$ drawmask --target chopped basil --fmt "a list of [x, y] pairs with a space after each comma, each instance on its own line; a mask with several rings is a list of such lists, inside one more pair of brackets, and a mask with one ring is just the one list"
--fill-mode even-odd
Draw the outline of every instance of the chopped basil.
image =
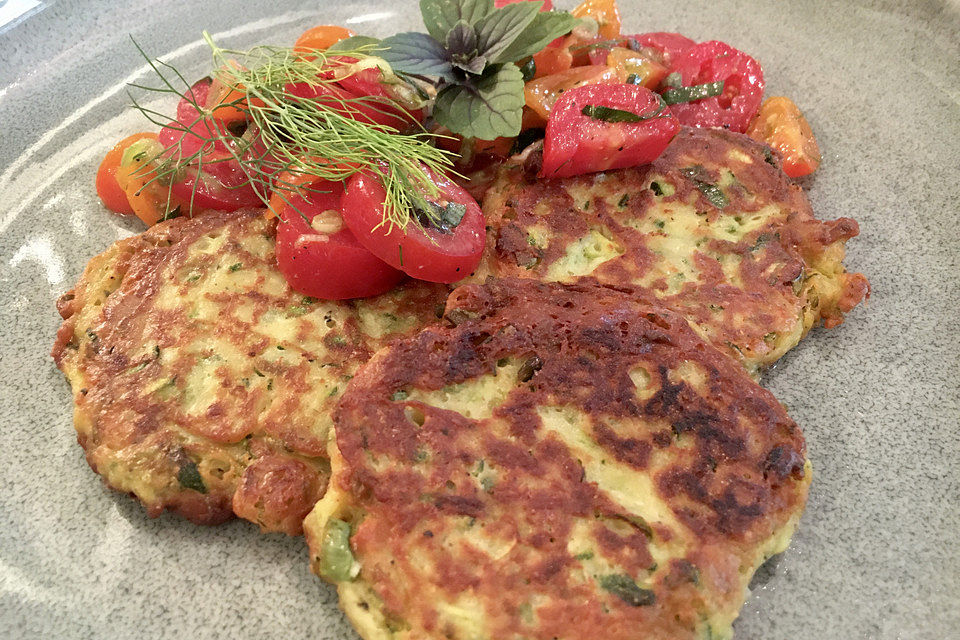
[[430, 201], [425, 201], [413, 207], [413, 214], [417, 221], [424, 227], [430, 227], [442, 233], [449, 233], [460, 224], [466, 212], [466, 204], [451, 202], [443, 205]]
[[712, 205], [719, 209], [722, 209], [729, 205], [729, 200], [722, 190], [716, 185], [703, 180], [704, 170], [702, 166], [698, 165], [683, 168], [679, 170], [683, 175], [690, 179]]
[[574, 556], [574, 559], [579, 561], [592, 559], [594, 556], [594, 552], [589, 550], [578, 554]]
[[639, 75], [635, 73], [632, 73], [627, 76], [626, 80], [626, 84], [638, 85], [642, 84], [641, 79]]
[[402, 401], [407, 399], [409, 394], [404, 390], [401, 389], [396, 391], [390, 395], [390, 400], [395, 402]]
[[632, 123], [641, 122], [659, 117], [664, 111], [666, 107], [666, 103], [660, 98], [656, 109], [651, 113], [638, 114], [633, 112], [616, 108], [599, 105], [586, 105], [582, 108], [581, 113], [593, 119], [609, 122], [620, 123], [618, 122]]
[[724, 81], [719, 81], [686, 87], [672, 88], [665, 91], [662, 95], [663, 100], [669, 105], [694, 101], [717, 96], [723, 92], [724, 85]]
[[528, 82], [533, 79], [536, 74], [536, 65], [535, 60], [531, 57], [527, 62], [520, 67], [521, 72], [523, 75], [523, 81]]
[[177, 479], [182, 488], [193, 490], [203, 494], [207, 494], [207, 489], [196, 464], [191, 460], [187, 459], [180, 467], [177, 475]]
[[335, 582], [352, 580], [359, 571], [359, 567], [356, 563], [349, 544], [351, 529], [349, 524], [339, 519], [330, 519], [327, 524], [321, 544], [320, 560], [318, 569], [321, 576]]
[[653, 192], [655, 196], [662, 196], [664, 193], [661, 186], [658, 182], [654, 181], [655, 182], [651, 182], [650, 187], [651, 191]]
[[623, 574], [614, 574], [600, 577], [599, 582], [601, 587], [618, 597], [630, 606], [635, 607], [653, 605], [656, 599], [653, 591], [639, 587], [634, 580], [627, 575]]
[[626, 207], [629, 202], [630, 198], [629, 194], [624, 194], [620, 199], [618, 202], [618, 207], [622, 209], [622, 208]]

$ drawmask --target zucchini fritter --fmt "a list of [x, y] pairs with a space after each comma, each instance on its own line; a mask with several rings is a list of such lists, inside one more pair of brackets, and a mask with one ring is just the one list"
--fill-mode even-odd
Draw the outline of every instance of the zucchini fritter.
[[862, 275], [846, 273], [842, 264], [845, 241], [858, 233], [857, 223], [849, 217], [826, 223], [815, 219], [803, 191], [773, 165], [767, 148], [745, 136], [719, 130], [685, 128], [653, 165], [556, 180], [536, 179], [536, 152], [507, 163], [483, 200], [488, 232], [486, 256], [474, 281], [482, 282], [488, 275], [568, 282], [589, 275], [608, 285], [645, 287], [669, 307], [683, 314], [704, 337], [742, 360], [751, 373], [775, 361], [796, 344], [819, 321], [832, 328], [868, 293], [868, 283]]
[[199, 524], [216, 524], [237, 515], [257, 523], [265, 530], [300, 534], [302, 519], [324, 492], [330, 471], [326, 451], [333, 407], [358, 366], [391, 338], [412, 332], [437, 319], [448, 289], [440, 285], [410, 284], [377, 298], [351, 303], [312, 300], [292, 291], [274, 264], [274, 222], [264, 219], [260, 210], [172, 220], [118, 243], [91, 260], [74, 291], [65, 295], [58, 305], [65, 320], [52, 353], [73, 387], [77, 436], [91, 467], [114, 489], [134, 494], [154, 516], [168, 508]]
[[333, 474], [328, 492], [303, 523], [315, 572], [337, 584], [343, 607], [365, 640], [587, 640], [728, 638], [752, 573], [766, 557], [784, 550], [805, 504], [810, 475], [802, 433], [771, 394], [757, 385], [738, 363], [700, 338], [681, 316], [635, 294], [586, 283], [563, 285], [524, 280], [492, 280], [486, 285], [465, 285], [451, 294], [445, 315], [453, 327], [432, 327], [381, 350], [357, 374], [338, 406], [331, 452]]

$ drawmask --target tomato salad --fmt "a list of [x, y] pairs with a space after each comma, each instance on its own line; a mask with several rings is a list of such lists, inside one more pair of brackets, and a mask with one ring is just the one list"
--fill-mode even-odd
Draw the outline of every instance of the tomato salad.
[[213, 44], [215, 73], [184, 89], [174, 116], [155, 133], [139, 133], [123, 139], [105, 157], [96, 176], [96, 189], [105, 206], [120, 215], [135, 215], [149, 225], [180, 215], [201, 215], [205, 211], [265, 207], [265, 215], [277, 217], [276, 254], [278, 267], [293, 289], [318, 298], [343, 299], [373, 296], [389, 290], [407, 277], [451, 284], [469, 275], [478, 265], [484, 246], [484, 218], [476, 197], [483, 185], [464, 176], [487, 175], [508, 156], [533, 144], [542, 144], [542, 180], [647, 164], [658, 158], [682, 126], [719, 127], [746, 134], [769, 145], [787, 175], [798, 178], [816, 171], [822, 157], [808, 122], [789, 97], [764, 98], [765, 80], [758, 60], [720, 41], [697, 42], [676, 32], [624, 34], [616, 0], [587, 0], [569, 12], [555, 10], [551, 2], [519, 0], [459, 0], [453, 3], [473, 16], [452, 23], [435, 0], [420, 3], [427, 33], [402, 33], [378, 41], [333, 24], [309, 28], [289, 49], [273, 47], [257, 67]]

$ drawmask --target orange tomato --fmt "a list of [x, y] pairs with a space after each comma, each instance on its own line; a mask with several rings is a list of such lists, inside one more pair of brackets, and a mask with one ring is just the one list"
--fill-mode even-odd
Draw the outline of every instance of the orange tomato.
[[614, 39], [620, 37], [621, 20], [615, 0], [585, 0], [570, 12], [576, 18], [592, 18], [598, 23], [599, 27], [598, 35], [606, 39]]
[[569, 49], [565, 46], [556, 47], [552, 46], [548, 46], [533, 56], [535, 67], [535, 78], [539, 78], [557, 73], [569, 69], [573, 64], [573, 57]]
[[[117, 183], [125, 193], [134, 214], [146, 224], [150, 226], [165, 218], [169, 213], [182, 205], [174, 196], [169, 186], [155, 180], [157, 171], [149, 165], [154, 155], [162, 150], [157, 140], [157, 134], [144, 134], [140, 140], [151, 140], [155, 145], [145, 145], [143, 152], [130, 159], [123, 159], [117, 173]], [[130, 146], [123, 154], [127, 155], [130, 150]]]
[[157, 133], [137, 133], [125, 138], [116, 145], [106, 154], [99, 167], [95, 178], [96, 191], [102, 202], [109, 210], [122, 215], [133, 215], [134, 211], [129, 202], [126, 193], [118, 184], [117, 173], [120, 167], [124, 151], [133, 143], [145, 138], [157, 139]]
[[213, 119], [226, 123], [241, 122], [246, 121], [248, 115], [247, 110], [247, 100], [246, 89], [242, 84], [230, 85], [216, 78], [211, 83], [207, 106]]
[[750, 137], [767, 144], [779, 153], [782, 160], [782, 168], [785, 174], [791, 177], [807, 176], [818, 168], [822, 159], [819, 147], [808, 122], [793, 101], [785, 97], [778, 96], [767, 99], [762, 105], [759, 112], [749, 126], [747, 133]]
[[627, 82], [630, 75], [635, 75], [638, 80], [633, 84], [639, 84], [649, 89], [654, 90], [658, 87], [663, 79], [668, 75], [669, 69], [658, 61], [633, 50], [621, 47], [613, 47], [607, 55], [606, 65], [615, 70], [618, 78], [621, 82]]
[[264, 214], [266, 218], [279, 217], [287, 203], [294, 194], [289, 189], [308, 185], [321, 179], [316, 176], [298, 172], [282, 171], [277, 177], [276, 182], [284, 184], [287, 188], [283, 189], [274, 189], [268, 203], [267, 210]]
[[554, 104], [563, 92], [575, 87], [591, 84], [614, 84], [619, 82], [615, 70], [604, 66], [576, 67], [548, 76], [530, 81], [525, 86], [525, 105], [546, 121]]
[[319, 25], [306, 30], [295, 42], [294, 49], [296, 52], [303, 53], [315, 50], [324, 50], [336, 43], [349, 37], [356, 35], [354, 31], [344, 27], [333, 25]]

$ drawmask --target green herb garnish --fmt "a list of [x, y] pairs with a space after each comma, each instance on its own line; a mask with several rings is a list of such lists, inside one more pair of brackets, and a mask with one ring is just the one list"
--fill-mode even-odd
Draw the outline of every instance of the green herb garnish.
[[203, 494], [207, 494], [207, 489], [201, 475], [195, 462], [188, 459], [182, 463], [178, 471], [177, 479], [182, 488], [193, 490]]
[[719, 209], [725, 208], [729, 203], [729, 199], [718, 186], [707, 181], [703, 180], [704, 168], [698, 164], [693, 166], [683, 168], [679, 171], [694, 183], [697, 188], [707, 199], [712, 205]]
[[658, 99], [658, 103], [655, 109], [650, 113], [639, 114], [629, 111], [616, 108], [597, 105], [586, 105], [582, 108], [581, 113], [593, 119], [616, 123], [620, 122], [635, 123], [657, 118], [663, 114], [666, 108], [666, 104], [662, 99]]
[[571, 31], [577, 21], [568, 13], [560, 11], [539, 12], [543, 2], [520, 2], [495, 9], [493, 0], [421, 0], [420, 7], [427, 34], [409, 32], [397, 34], [384, 39], [377, 45], [384, 49], [380, 54], [397, 73], [438, 78], [434, 84], [438, 92], [432, 115], [438, 123], [463, 136], [489, 140], [499, 137], [514, 137], [520, 132], [522, 110], [524, 74], [514, 63], [536, 53], [552, 40]]
[[604, 589], [615, 595], [632, 607], [647, 606], [654, 604], [656, 599], [653, 591], [639, 587], [633, 579], [627, 575], [623, 574], [604, 575], [599, 578], [600, 586]]
[[[392, 127], [355, 119], [350, 112], [362, 108], [382, 111], [422, 107], [426, 102], [419, 97], [412, 82], [396, 76], [381, 58], [376, 57], [372, 38], [356, 49], [340, 49], [333, 55], [319, 50], [306, 57], [290, 48], [261, 46], [243, 52], [219, 47], [205, 31], [203, 35], [212, 52], [216, 78], [224, 86], [241, 89], [246, 97], [220, 106], [241, 107], [248, 112], [248, 134], [237, 138], [231, 132], [181, 122], [143, 105], [131, 94], [132, 105], [154, 124], [185, 132], [183, 137], [199, 150], [187, 154], [182, 139], [167, 150], [154, 151], [138, 170], [163, 184], [169, 184], [176, 176], [201, 172], [204, 166], [222, 162], [235, 162], [266, 206], [272, 191], [290, 206], [292, 197], [310, 190], [283, 176], [310, 175], [318, 179], [340, 182], [359, 172], [368, 173], [384, 184], [386, 195], [382, 225], [404, 227], [410, 222], [414, 206], [426, 198], [436, 198], [440, 193], [428, 173], [446, 174], [452, 170], [452, 156], [432, 144], [436, 136], [423, 130], [403, 134]], [[396, 99], [373, 96], [346, 98], [331, 106], [332, 99], [321, 101], [304, 99], [286, 90], [291, 84], [315, 89], [330, 86], [348, 76], [373, 66], [382, 69], [383, 85]], [[196, 101], [187, 81], [172, 65], [150, 58], [136, 45], [160, 81], [159, 86], [130, 85], [135, 88], [155, 93], [172, 94], [190, 102], [204, 118], [212, 111]], [[213, 157], [214, 144], [228, 149], [230, 155]], [[196, 180], [189, 208], [200, 182]], [[358, 62], [344, 62], [351, 57]]]
[[717, 96], [723, 93], [724, 85], [724, 80], [686, 87], [671, 88], [663, 92], [662, 97], [666, 104], [671, 105], [681, 103], [694, 101]]

